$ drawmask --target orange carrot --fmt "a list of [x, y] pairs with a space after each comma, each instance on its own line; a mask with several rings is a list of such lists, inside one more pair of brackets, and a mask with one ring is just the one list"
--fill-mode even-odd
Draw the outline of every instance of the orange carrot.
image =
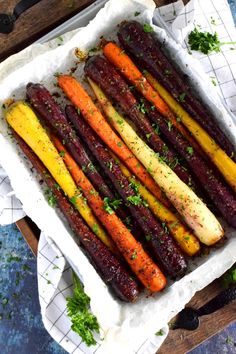
[[157, 266], [145, 252], [140, 243], [135, 240], [135, 239], [126, 227], [116, 215], [115, 213], [109, 213], [104, 210], [104, 203], [103, 201], [83, 172], [70, 155], [65, 149], [64, 145], [55, 137], [51, 135], [51, 138], [58, 151], [63, 151], [63, 159], [75, 182], [81, 189], [92, 209], [94, 213], [98, 218], [110, 234], [114, 242], [129, 264], [131, 268], [140, 280], [150, 291], [155, 292], [159, 291], [165, 287], [166, 283], [166, 279], [165, 277]]
[[103, 116], [90, 97], [78, 81], [71, 76], [67, 75], [58, 76], [58, 83], [68, 97], [75, 106], [80, 109], [83, 116], [89, 124], [96, 132], [100, 137], [110, 148], [127, 166], [140, 181], [154, 194], [156, 198], [162, 201], [165, 205], [169, 205], [168, 201], [163, 195], [162, 191], [145, 169], [140, 163], [134, 155], [112, 129]]
[[187, 130], [178, 122], [174, 114], [164, 100], [160, 96], [158, 93], [149, 83], [129, 57], [122, 49], [115, 44], [109, 41], [103, 48], [104, 54], [110, 62], [114, 64], [121, 72], [136, 88], [147, 100], [153, 104], [156, 108], [163, 116], [168, 118], [173, 125], [185, 136], [194, 148], [199, 151], [200, 149], [197, 143], [191, 136]]

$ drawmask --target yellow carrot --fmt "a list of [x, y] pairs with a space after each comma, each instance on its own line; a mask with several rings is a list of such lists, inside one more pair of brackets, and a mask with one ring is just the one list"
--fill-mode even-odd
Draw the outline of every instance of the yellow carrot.
[[201, 242], [208, 245], [212, 245], [221, 239], [224, 233], [222, 227], [215, 217], [207, 207], [189, 187], [183, 183], [173, 171], [162, 161], [161, 162], [155, 153], [137, 134], [134, 130], [121, 115], [117, 112], [101, 90], [91, 79], [90, 83], [110, 123], [118, 132], [132, 152], [147, 169], [157, 183], [162, 189], [166, 195], [178, 211], [183, 217], [188, 226], [193, 230], [195, 235], [199, 238]]
[[105, 232], [93, 214], [82, 194], [78, 189], [72, 178], [61, 157], [33, 111], [24, 101], [18, 101], [6, 110], [5, 115], [7, 122], [12, 128], [30, 147], [40, 159], [62, 189], [87, 223], [100, 239], [103, 240], [110, 237]]
[[190, 256], [192, 256], [199, 252], [200, 248], [200, 244], [196, 237], [192, 234], [188, 228], [180, 221], [176, 215], [167, 208], [150, 193], [142, 184], [138, 182], [135, 178], [125, 166], [114, 154], [113, 156], [117, 162], [123, 174], [128, 178], [130, 182], [136, 185], [139, 193], [149, 206], [150, 209], [157, 218], [163, 222], [161, 223], [165, 223], [170, 233], [177, 242], [183, 251]]
[[201, 126], [197, 123], [167, 91], [151, 74], [147, 73], [145, 75], [148, 81], [159, 94], [172, 110], [181, 120], [181, 121], [191, 133], [202, 148], [211, 161], [212, 161], [222, 174], [231, 187], [236, 191], [236, 164], [220, 147]]

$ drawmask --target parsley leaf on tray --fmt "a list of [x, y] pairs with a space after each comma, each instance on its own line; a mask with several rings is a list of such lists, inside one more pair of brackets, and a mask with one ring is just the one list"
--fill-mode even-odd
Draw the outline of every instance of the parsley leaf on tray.
[[190, 33], [188, 39], [188, 43], [190, 47], [191, 50], [194, 50], [199, 51], [205, 54], [209, 54], [213, 52], [219, 52], [222, 45], [229, 44], [236, 44], [236, 42], [220, 42], [218, 35], [215, 31], [212, 35], [212, 33], [205, 31], [200, 31], [196, 26]]
[[93, 336], [93, 331], [99, 333], [99, 325], [96, 317], [90, 312], [89, 307], [90, 303], [90, 299], [84, 291], [82, 284], [74, 272], [73, 275], [74, 284], [73, 297], [67, 297], [67, 313], [71, 320], [72, 324], [71, 329], [75, 332], [79, 334], [82, 339], [88, 346], [95, 345], [96, 342]]

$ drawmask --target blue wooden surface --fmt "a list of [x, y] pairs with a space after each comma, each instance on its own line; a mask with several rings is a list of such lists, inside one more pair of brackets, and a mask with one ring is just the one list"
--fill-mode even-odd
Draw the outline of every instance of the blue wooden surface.
[[[39, 353], [46, 354], [64, 354], [66, 353], [47, 333], [42, 324], [37, 289], [36, 266], [36, 261], [17, 228], [13, 225], [0, 228], [0, 327], [0, 354], [35, 354]], [[211, 338], [189, 353], [194, 354], [236, 354], [236, 323], [234, 323], [219, 334]], [[228, 0], [229, 1], [236, 23], [236, 0]]]

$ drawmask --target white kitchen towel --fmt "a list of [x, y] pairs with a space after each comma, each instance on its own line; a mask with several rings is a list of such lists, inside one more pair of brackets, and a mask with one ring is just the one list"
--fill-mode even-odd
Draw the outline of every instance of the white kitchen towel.
[[[87, 348], [81, 340], [79, 336], [70, 329], [70, 322], [66, 314], [66, 297], [72, 293], [73, 284], [71, 274], [72, 270], [61, 253], [53, 242], [46, 236], [43, 233], [40, 238], [38, 252], [38, 283], [41, 308], [43, 321], [46, 328], [52, 337], [66, 350], [70, 353], [95, 353], [99, 346], [99, 337], [97, 346]], [[157, 22], [163, 22], [177, 39], [186, 49], [186, 51], [191, 52], [187, 46], [187, 35], [197, 24], [201, 29], [218, 33], [220, 40], [225, 42], [236, 40], [236, 33], [232, 17], [229, 6], [226, 0], [191, 0], [186, 7], [181, 1], [160, 8], [156, 11], [161, 18], [157, 17]], [[236, 112], [236, 57], [235, 46], [231, 45], [222, 46], [221, 52], [208, 55], [196, 52], [190, 54], [198, 59], [212, 82], [212, 89], [218, 90], [219, 93], [232, 112]], [[24, 215], [19, 202], [13, 196], [6, 176], [1, 173], [0, 178], [0, 224], [12, 223]], [[146, 340], [141, 347], [135, 349], [135, 353], [154, 353], [160, 346], [168, 333], [168, 325], [158, 335], [152, 334]]]

